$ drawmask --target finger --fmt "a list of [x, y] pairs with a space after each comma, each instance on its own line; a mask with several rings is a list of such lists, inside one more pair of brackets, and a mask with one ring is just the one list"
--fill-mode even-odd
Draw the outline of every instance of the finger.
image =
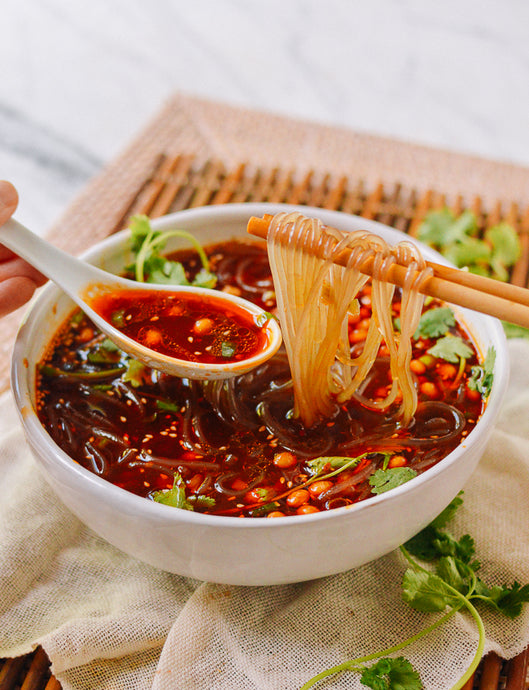
[[0, 263], [2, 262], [11, 260], [17, 256], [15, 253], [6, 247], [0, 244]]
[[0, 284], [0, 318], [21, 307], [30, 300], [34, 293], [38, 285], [32, 280], [25, 276], [16, 276], [6, 280]]
[[19, 257], [16, 257], [11, 260], [0, 263], [0, 284], [12, 278], [19, 277], [24, 277], [30, 279], [37, 287], [45, 283], [47, 279], [35, 268]]
[[[4, 224], [12, 215], [16, 209], [18, 204], [18, 193], [12, 184], [6, 181], [0, 180], [0, 225]], [[0, 261], [4, 261], [14, 256], [13, 252], [4, 247], [0, 246]]]
[[16, 209], [18, 204], [18, 194], [14, 186], [9, 182], [0, 180], [0, 225], [4, 223], [12, 216]]

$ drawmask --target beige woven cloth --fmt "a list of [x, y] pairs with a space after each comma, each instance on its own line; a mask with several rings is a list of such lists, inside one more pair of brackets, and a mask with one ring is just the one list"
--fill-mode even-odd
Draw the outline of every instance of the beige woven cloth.
[[[397, 552], [355, 570], [316, 581], [286, 586], [249, 588], [210, 584], [166, 574], [126, 556], [83, 527], [62, 505], [42, 479], [27, 448], [9, 395], [0, 399], [0, 479], [2, 490], [0, 506], [0, 657], [26, 653], [40, 642], [51, 658], [54, 671], [66, 690], [286, 690], [298, 688], [309, 678], [324, 668], [393, 644], [428, 624], [433, 617], [412, 611], [400, 600], [400, 584], [405, 565]], [[529, 581], [529, 342], [511, 341], [510, 346], [514, 373], [500, 419], [480, 465], [465, 490], [465, 503], [452, 527], [455, 534], [470, 532], [476, 540], [483, 578], [491, 584]], [[477, 633], [467, 615], [458, 614], [440, 630], [403, 652], [419, 670], [427, 690], [448, 690], [463, 673], [475, 652]], [[516, 621], [507, 621], [488, 610], [483, 613], [487, 632], [487, 648], [509, 658], [529, 645], [529, 609]], [[344, 674], [320, 685], [324, 688], [361, 688], [357, 675]]]

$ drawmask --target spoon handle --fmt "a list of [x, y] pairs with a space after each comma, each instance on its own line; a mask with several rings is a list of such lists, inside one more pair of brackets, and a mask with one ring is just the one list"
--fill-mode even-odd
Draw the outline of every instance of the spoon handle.
[[0, 227], [0, 244], [3, 244], [36, 268], [47, 277], [51, 279], [63, 289], [66, 293], [75, 298], [78, 294], [80, 288], [94, 280], [94, 273], [97, 269], [64, 252], [43, 239], [14, 219], [10, 219]]

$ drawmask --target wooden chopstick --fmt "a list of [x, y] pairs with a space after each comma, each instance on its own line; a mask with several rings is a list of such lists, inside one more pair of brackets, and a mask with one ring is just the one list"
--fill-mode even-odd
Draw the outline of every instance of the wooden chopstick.
[[[529, 328], [529, 290], [514, 285], [431, 262], [426, 262], [433, 270], [434, 275], [424, 281], [420, 289], [423, 294], [489, 315], [514, 324]], [[269, 226], [273, 216], [266, 214], [263, 218], [251, 217], [248, 223], [247, 233], [266, 239]], [[388, 272], [388, 280], [398, 286], [403, 287], [407, 269], [404, 265], [394, 264]], [[351, 251], [346, 249], [333, 259], [339, 265], [346, 266]], [[359, 269], [362, 273], [373, 276], [373, 259], [369, 258]]]

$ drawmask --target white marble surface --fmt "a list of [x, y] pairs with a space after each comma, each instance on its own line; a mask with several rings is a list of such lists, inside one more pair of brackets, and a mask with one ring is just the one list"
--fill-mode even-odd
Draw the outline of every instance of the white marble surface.
[[305, 118], [498, 159], [529, 165], [529, 3], [525, 0], [289, 0], [63, 0], [0, 0], [0, 176], [14, 181], [22, 194], [18, 218], [43, 233], [91, 176], [127, 144], [129, 139], [174, 91]]

